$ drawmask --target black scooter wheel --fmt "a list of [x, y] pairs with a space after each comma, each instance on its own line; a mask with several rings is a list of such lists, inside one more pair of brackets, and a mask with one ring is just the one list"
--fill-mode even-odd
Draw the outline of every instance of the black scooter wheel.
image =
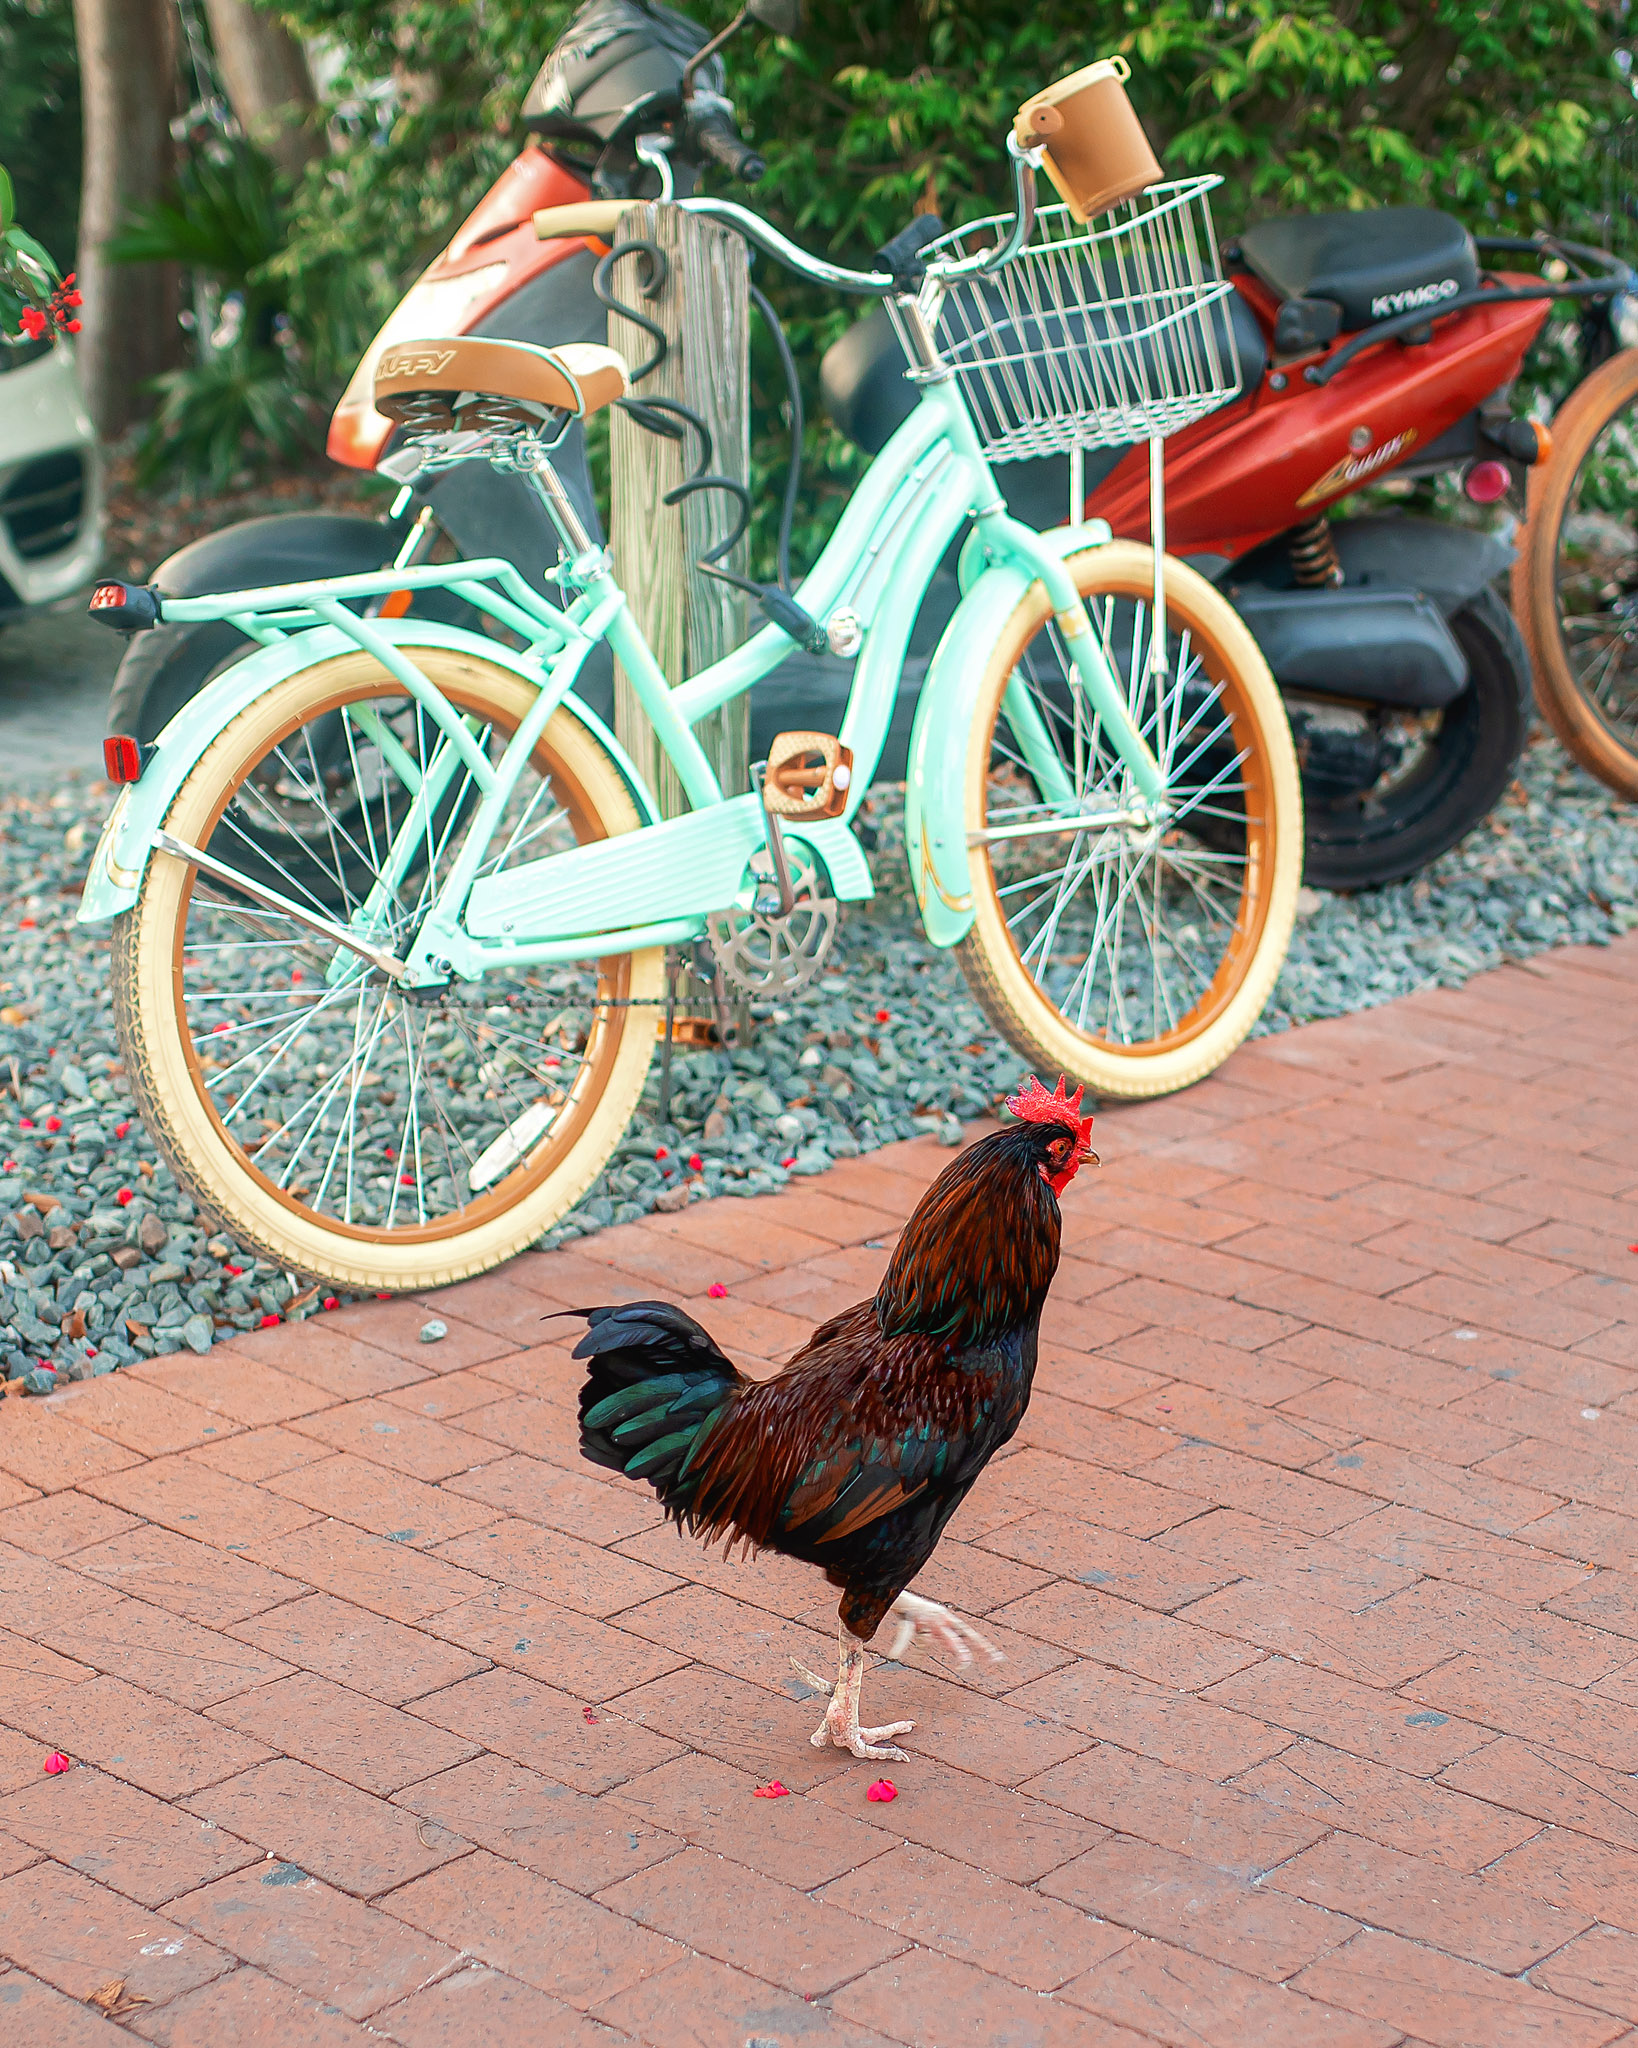
[[1305, 881], [1322, 889], [1349, 890], [1383, 885], [1413, 874], [1462, 839], [1488, 813], [1513, 778], [1527, 732], [1528, 670], [1523, 644], [1510, 613], [1494, 591], [1483, 590], [1448, 621], [1469, 665], [1469, 688], [1439, 715], [1437, 725], [1414, 744], [1403, 763], [1366, 791], [1325, 800], [1305, 791]]

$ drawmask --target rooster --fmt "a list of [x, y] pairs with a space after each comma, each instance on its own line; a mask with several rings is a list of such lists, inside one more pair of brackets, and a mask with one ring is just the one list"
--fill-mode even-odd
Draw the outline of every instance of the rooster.
[[[761, 1383], [742, 1376], [703, 1327], [674, 1305], [652, 1301], [579, 1310], [589, 1325], [573, 1356], [590, 1361], [579, 1399], [581, 1453], [593, 1462], [650, 1484], [678, 1528], [817, 1564], [840, 1591], [838, 1676], [813, 1746], [835, 1745], [862, 1759], [905, 1759], [890, 1740], [915, 1724], [859, 1725], [866, 1646], [886, 1617], [897, 1623], [891, 1658], [924, 1636], [962, 1662], [999, 1655], [971, 1625], [938, 1604], [906, 1591], [986, 1463], [1015, 1434], [1030, 1399], [1040, 1315], [1060, 1258], [1060, 1194], [1091, 1154], [1081, 1091], [1049, 1093], [1032, 1077], [1007, 1105], [1018, 1121], [968, 1147], [935, 1179], [903, 1230], [876, 1295], [823, 1323], [776, 1377]], [[797, 1665], [798, 1674], [822, 1693], [830, 1684]]]

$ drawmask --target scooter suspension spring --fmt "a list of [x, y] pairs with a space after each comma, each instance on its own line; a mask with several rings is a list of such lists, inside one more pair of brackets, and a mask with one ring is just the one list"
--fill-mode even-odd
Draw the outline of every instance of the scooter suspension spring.
[[1299, 586], [1313, 588], [1341, 586], [1344, 581], [1344, 573], [1328, 520], [1320, 513], [1301, 526], [1292, 529], [1287, 536], [1288, 552], [1295, 581]]

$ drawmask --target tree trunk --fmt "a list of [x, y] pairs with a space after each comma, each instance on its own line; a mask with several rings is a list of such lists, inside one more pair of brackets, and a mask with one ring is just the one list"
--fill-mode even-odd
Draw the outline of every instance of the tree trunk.
[[180, 359], [181, 337], [177, 323], [178, 283], [174, 265], [110, 265], [102, 246], [124, 223], [127, 213], [160, 196], [172, 178], [173, 150], [169, 123], [175, 107], [175, 14], [168, 0], [73, 0], [83, 102], [83, 180], [77, 270], [84, 301], [77, 362], [88, 411], [103, 438], [115, 437], [146, 408], [143, 384]]
[[243, 0], [205, 0], [213, 45], [233, 113], [248, 136], [268, 153], [287, 176], [294, 178], [325, 146], [314, 119], [316, 95], [304, 51], [277, 16], [262, 11]]

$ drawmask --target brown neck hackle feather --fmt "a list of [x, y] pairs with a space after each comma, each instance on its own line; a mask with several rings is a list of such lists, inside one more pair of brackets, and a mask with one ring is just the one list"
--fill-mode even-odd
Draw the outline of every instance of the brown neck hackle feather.
[[940, 1174], [917, 1207], [901, 1235], [875, 1300], [884, 1334], [914, 1331], [947, 1337], [959, 1345], [988, 1342], [1039, 1311], [1059, 1262], [1061, 1219], [1057, 1198], [1040, 1174], [1034, 1133], [1024, 1126], [999, 1131], [969, 1147]]
[[962, 1352], [987, 1346], [1038, 1316], [1059, 1261], [1061, 1221], [1057, 1198], [1040, 1171], [1040, 1135], [1017, 1125], [980, 1140], [946, 1167], [918, 1205], [900, 1238], [877, 1295], [823, 1324], [775, 1379], [736, 1387], [729, 1406], [699, 1446], [688, 1503], [671, 1510], [698, 1534], [764, 1545], [797, 1484], [814, 1460], [852, 1442], [890, 1443], [912, 1425], [952, 1440], [971, 1430], [984, 1389], [959, 1365]]

